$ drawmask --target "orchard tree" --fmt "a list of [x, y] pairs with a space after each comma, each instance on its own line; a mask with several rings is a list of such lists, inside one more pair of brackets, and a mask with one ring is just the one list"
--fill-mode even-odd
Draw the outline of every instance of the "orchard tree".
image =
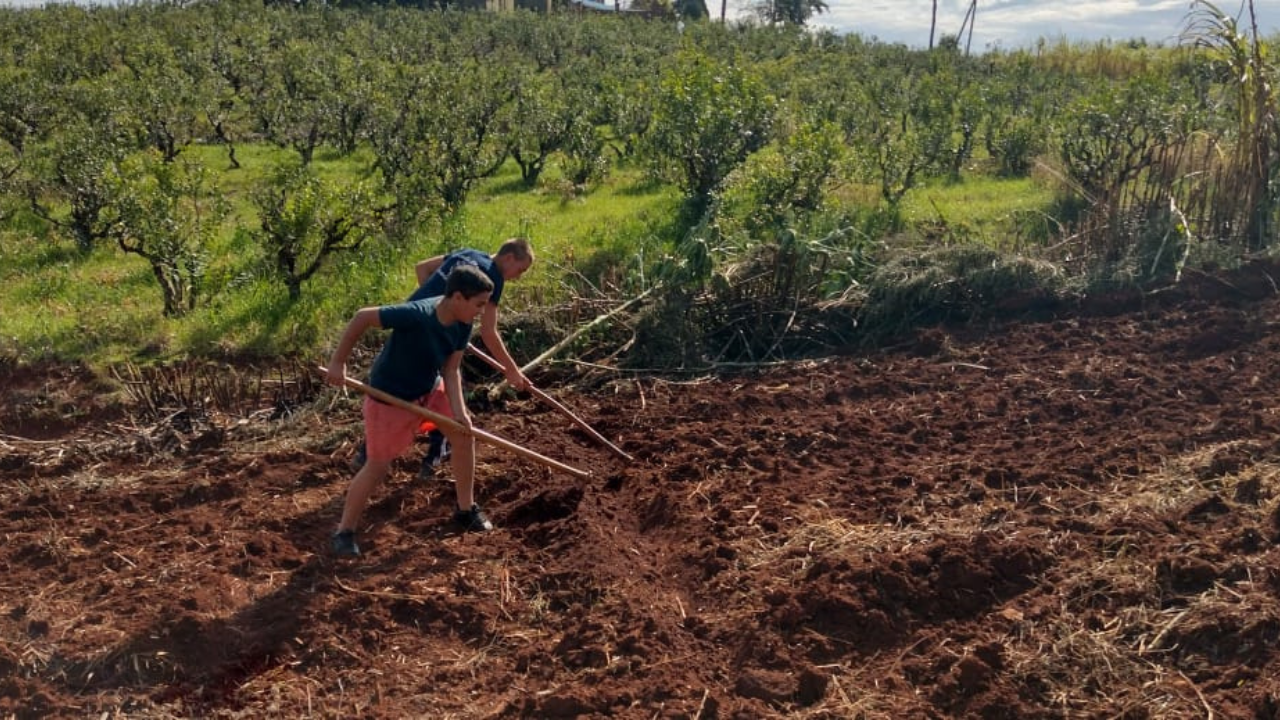
[[645, 137], [647, 159], [657, 174], [676, 183], [696, 205], [703, 207], [727, 175], [751, 154], [769, 142], [773, 130], [775, 99], [767, 94], [759, 77], [749, 69], [723, 63], [701, 54], [684, 53], [662, 77], [655, 102], [652, 126]]
[[349, 155], [355, 152], [367, 136], [375, 102], [380, 86], [384, 64], [353, 49], [349, 46], [334, 59], [334, 89], [329, 121], [331, 138], [343, 155]]
[[516, 85], [513, 112], [511, 118], [511, 155], [520, 168], [522, 180], [527, 187], [535, 186], [550, 156], [568, 145], [574, 132], [583, 125], [579, 118], [586, 114], [583, 106], [578, 104], [573, 90], [563, 84], [558, 76], [549, 72], [542, 72], [531, 76]]
[[1068, 175], [1087, 197], [1104, 203], [1118, 196], [1122, 188], [1155, 163], [1162, 149], [1174, 139], [1178, 132], [1178, 118], [1186, 113], [1173, 112], [1178, 108], [1170, 83], [1163, 77], [1149, 75], [1118, 83], [1101, 84], [1060, 111], [1056, 130], [1059, 156]]
[[438, 75], [432, 110], [437, 118], [435, 132], [427, 135], [423, 168], [449, 212], [460, 209], [475, 182], [494, 174], [508, 158], [511, 139], [502, 132], [508, 125], [518, 78], [513, 76], [514, 58], [499, 57], [487, 62], [467, 62], [455, 70], [447, 69]]
[[956, 89], [949, 75], [937, 73], [902, 62], [884, 66], [864, 74], [858, 91], [840, 111], [840, 125], [843, 129], [846, 142], [853, 150], [855, 165], [867, 181], [879, 184], [883, 200], [895, 206], [925, 175], [949, 173], [956, 151], [952, 138], [962, 135], [955, 113]]
[[364, 183], [337, 185], [322, 180], [306, 167], [285, 165], [276, 170], [254, 196], [262, 226], [256, 237], [271, 259], [274, 274], [285, 282], [291, 300], [300, 298], [302, 284], [316, 274], [334, 254], [355, 252], [376, 233], [377, 223], [372, 190]]
[[731, 232], [738, 227], [757, 237], [763, 232], [780, 230], [799, 213], [812, 213], [821, 209], [828, 191], [844, 160], [845, 151], [839, 128], [830, 123], [795, 116], [777, 139], [751, 156], [728, 177], [718, 197], [717, 218], [722, 228]]
[[[105, 236], [100, 219], [111, 197], [105, 178], [112, 166], [141, 146], [140, 131], [127, 117], [104, 112], [91, 118], [68, 117], [64, 126], [46, 140], [28, 146], [24, 154], [22, 180], [15, 180], [24, 190], [29, 207], [33, 213], [71, 236], [81, 251], [88, 252]], [[98, 93], [92, 92], [79, 95], [87, 101]]]
[[47, 135], [51, 130], [55, 109], [53, 94], [44, 79], [28, 68], [5, 65], [0, 67], [0, 88], [4, 88], [4, 92], [0, 92], [0, 141], [9, 145], [16, 154], [21, 155], [29, 141]]
[[269, 139], [280, 147], [293, 147], [304, 164], [310, 164], [316, 149], [327, 136], [337, 102], [334, 85], [336, 72], [334, 52], [319, 43], [295, 38], [285, 42], [282, 47], [268, 55], [266, 83], [257, 110], [260, 122]]
[[1029, 175], [1037, 156], [1044, 152], [1049, 134], [1050, 119], [1059, 106], [1058, 100], [1063, 96], [1062, 88], [1054, 84], [1055, 75], [1039, 70], [1029, 55], [1019, 54], [1012, 56], [982, 84], [980, 91], [985, 114], [981, 122], [983, 142], [989, 156], [996, 161], [998, 174], [1008, 177], [1025, 177]]
[[21, 186], [24, 155], [29, 145], [37, 141], [50, 130], [54, 117], [53, 99], [46, 85], [30, 69], [0, 64], [0, 88], [6, 88], [7, 92], [0, 93], [0, 195], [22, 195], [16, 192]]
[[461, 208], [475, 183], [497, 171], [509, 156], [511, 140], [506, 131], [511, 127], [515, 86], [508, 61], [498, 59], [484, 63], [472, 59], [455, 65], [435, 64], [429, 67], [398, 67], [392, 84], [375, 109], [371, 138], [376, 158], [376, 164], [394, 198], [396, 215], [403, 231], [419, 221], [423, 213], [434, 210], [447, 215]]
[[247, 13], [249, 6], [229, 3], [217, 3], [204, 6], [210, 13], [216, 13], [203, 30], [208, 36], [208, 61], [213, 75], [206, 83], [208, 91], [202, 95], [204, 110], [214, 139], [226, 146], [228, 160], [232, 169], [239, 169], [240, 163], [236, 156], [237, 143], [250, 135], [259, 123], [260, 99], [266, 92], [266, 74], [263, 68], [269, 31], [261, 15], [242, 17], [237, 13]]
[[157, 38], [146, 38], [125, 46], [121, 55], [121, 62], [125, 69], [109, 78], [117, 95], [125, 103], [127, 110], [143, 127], [149, 145], [158, 150], [166, 161], [171, 161], [195, 139], [202, 91], [195, 79], [184, 72], [171, 47]]
[[105, 234], [114, 239], [123, 252], [140, 256], [148, 262], [162, 291], [165, 316], [182, 316], [194, 308], [200, 293], [207, 260], [207, 250], [229, 208], [216, 188], [211, 186], [207, 170], [195, 162], [184, 160], [165, 162], [159, 151], [147, 150], [130, 155], [107, 172], [105, 183], [110, 198], [100, 218]]
[[592, 181], [601, 179], [608, 173], [609, 163], [606, 153], [607, 144], [599, 126], [608, 123], [607, 104], [602, 91], [607, 78], [605, 67], [584, 59], [571, 65], [558, 75], [560, 84], [567, 98], [569, 121], [561, 148], [561, 168], [565, 177], [576, 188], [581, 188]]
[[656, 77], [622, 76], [615, 75], [602, 79], [602, 90], [601, 125], [608, 130], [608, 144], [620, 159], [633, 156], [652, 125], [655, 101], [653, 97], [656, 90], [657, 81]]

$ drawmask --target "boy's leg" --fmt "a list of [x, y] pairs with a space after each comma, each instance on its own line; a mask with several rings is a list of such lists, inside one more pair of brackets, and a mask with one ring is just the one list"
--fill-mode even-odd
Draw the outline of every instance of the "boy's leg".
[[474, 496], [474, 486], [475, 446], [474, 436], [457, 433], [446, 432], [445, 437], [452, 445], [451, 466], [455, 481], [455, 489], [457, 509], [467, 510], [475, 503]]
[[418, 419], [415, 414], [377, 401], [366, 395], [362, 409], [365, 422], [365, 445], [367, 460], [357, 472], [348, 489], [343, 512], [338, 529], [338, 534], [353, 532], [356, 527], [372, 493], [388, 473], [392, 462], [399, 453], [412, 444]]
[[428, 432], [429, 447], [423, 458], [421, 474], [433, 473], [435, 469], [448, 460], [451, 454], [450, 444], [442, 432], [438, 429], [433, 429]]
[[355, 453], [350, 462], [350, 465], [352, 472], [358, 472], [364, 465], [367, 459], [366, 452], [366, 448], [363, 439], [358, 446]]
[[485, 532], [493, 529], [493, 525], [475, 501], [474, 492], [475, 443], [474, 436], [458, 433], [446, 432], [445, 435], [453, 447], [451, 465], [455, 478], [455, 492], [457, 508], [454, 514], [454, 520], [464, 531], [475, 532]]
[[[474, 503], [473, 485], [474, 475], [474, 436], [451, 432], [446, 432], [441, 428], [436, 428], [435, 432], [441, 432], [444, 441], [452, 445], [451, 466], [454, 476], [458, 510], [469, 510]], [[444, 383], [441, 379], [435, 386], [426, 401], [427, 409], [450, 418], [454, 416], [444, 389]]]
[[369, 459], [357, 473], [350, 483], [347, 493], [341, 520], [338, 528], [339, 532], [355, 529], [372, 493], [388, 473], [391, 464], [390, 460], [375, 460]]

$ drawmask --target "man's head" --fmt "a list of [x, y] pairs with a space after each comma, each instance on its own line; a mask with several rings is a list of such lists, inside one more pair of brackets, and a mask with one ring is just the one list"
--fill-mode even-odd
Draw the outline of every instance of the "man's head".
[[501, 272], [504, 280], [516, 280], [533, 264], [534, 255], [532, 247], [528, 239], [523, 237], [515, 237], [504, 242], [495, 256], [495, 261]]
[[453, 303], [459, 320], [469, 324], [484, 308], [494, 287], [492, 282], [478, 267], [468, 264], [460, 264], [451, 271], [446, 280], [446, 298]]

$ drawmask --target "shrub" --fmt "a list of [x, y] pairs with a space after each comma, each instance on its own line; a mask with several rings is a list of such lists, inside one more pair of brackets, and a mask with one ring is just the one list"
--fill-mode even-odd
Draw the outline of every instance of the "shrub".
[[756, 72], [739, 66], [725, 64], [700, 54], [684, 53], [663, 76], [656, 101], [652, 126], [645, 138], [647, 158], [656, 173], [675, 182], [697, 204], [703, 206], [724, 179], [752, 153], [765, 145], [772, 135], [774, 102]]
[[110, 199], [101, 216], [106, 236], [113, 238], [124, 252], [139, 255], [148, 261], [163, 293], [165, 316], [179, 316], [194, 308], [201, 289], [208, 248], [229, 208], [209, 182], [207, 169], [186, 159], [165, 163], [157, 151], [149, 150], [132, 155], [107, 173], [105, 183]]
[[753, 154], [727, 178], [716, 209], [718, 222], [727, 235], [740, 230], [754, 236], [766, 229], [783, 227], [787, 218], [820, 210], [825, 200], [827, 187], [841, 163], [845, 150], [840, 140], [839, 129], [832, 124], [803, 122], [797, 129]]

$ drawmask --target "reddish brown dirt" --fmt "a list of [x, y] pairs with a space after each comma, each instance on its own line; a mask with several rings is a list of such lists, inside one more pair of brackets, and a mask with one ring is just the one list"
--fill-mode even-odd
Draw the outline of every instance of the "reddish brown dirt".
[[522, 398], [476, 417], [490, 431], [596, 474], [586, 482], [483, 448], [479, 495], [500, 528], [487, 536], [459, 535], [449, 526], [450, 484], [415, 480], [412, 457], [404, 457], [365, 515], [364, 558], [336, 563], [325, 552], [349, 476], [347, 462], [360, 430], [355, 400], [330, 390], [289, 416], [182, 413], [141, 421], [87, 372], [72, 367], [4, 368], [0, 436], [0, 717], [866, 718], [1276, 718], [1280, 709], [1280, 304], [1270, 265], [1219, 278], [1192, 276], [1171, 292], [1102, 300], [1038, 319], [929, 330], [885, 353], [796, 363], [751, 374], [677, 381], [633, 377], [550, 391], [637, 459], [620, 462], [557, 414]]

